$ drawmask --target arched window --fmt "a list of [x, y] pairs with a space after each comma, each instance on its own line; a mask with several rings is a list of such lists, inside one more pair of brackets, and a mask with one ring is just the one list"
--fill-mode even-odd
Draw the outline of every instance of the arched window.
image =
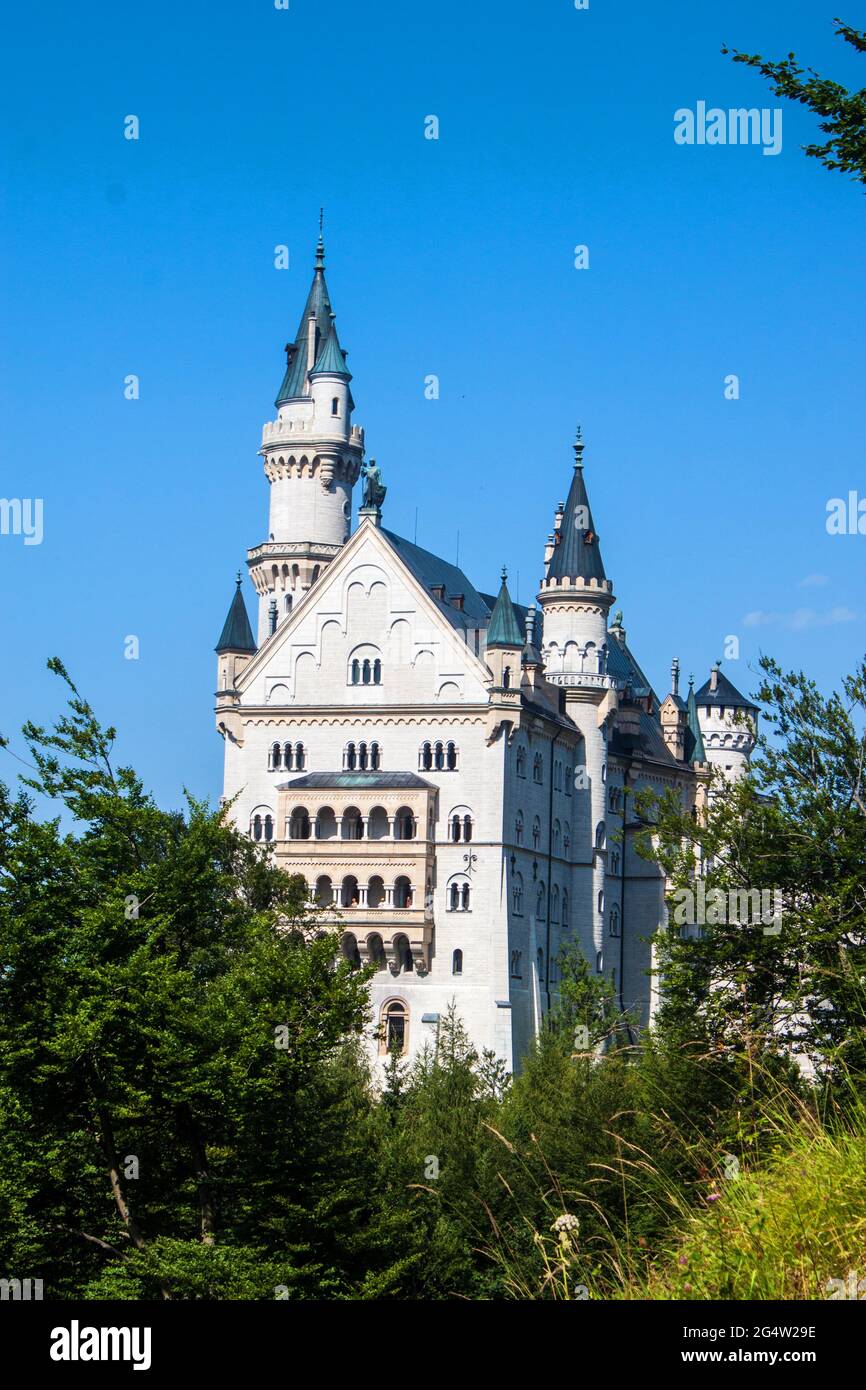
[[561, 845], [561, 827], [558, 819], [554, 821], [553, 834], [553, 853], [558, 855], [560, 853]]
[[533, 764], [533, 781], [538, 784], [543, 784], [543, 760], [541, 752], [537, 752], [534, 757]]
[[377, 657], [373, 663], [373, 683], [377, 685], [381, 684], [381, 660]]
[[415, 818], [412, 809], [406, 806], [402, 806], [397, 811], [394, 822], [394, 838], [401, 840], [412, 840], [415, 836]]
[[459, 885], [455, 882], [450, 885], [449, 898], [449, 911], [455, 911], [459, 910]]
[[370, 961], [376, 965], [378, 970], [383, 970], [387, 968], [387, 957], [382, 938], [378, 933], [373, 933], [367, 939], [367, 949]]
[[522, 876], [519, 872], [514, 875], [512, 887], [513, 899], [513, 907], [516, 915], [522, 915], [523, 880]]
[[558, 886], [554, 886], [552, 890], [551, 905], [551, 922], [556, 923], [559, 919], [559, 890]]
[[304, 745], [298, 742], [295, 746], [295, 770], [300, 771], [304, 770], [306, 762], [306, 757]]
[[369, 659], [365, 658], [362, 663], [361, 674], [361, 683], [368, 686], [371, 682], [371, 664]]
[[311, 834], [311, 825], [309, 815], [305, 807], [297, 807], [292, 810], [289, 825], [289, 838], [293, 840], [309, 839]]
[[284, 747], [283, 754], [284, 766], [286, 770], [293, 770], [293, 749], [291, 743], [286, 743]]
[[571, 840], [570, 827], [568, 822], [565, 822], [563, 828], [563, 853], [568, 858]]
[[511, 951], [510, 968], [510, 973], [513, 978], [521, 978], [522, 974], [522, 952], [516, 949]]
[[451, 819], [450, 830], [450, 837], [452, 841], [459, 842], [461, 837], [461, 820], [460, 816], [455, 814]]
[[444, 745], [440, 742], [436, 742], [434, 750], [434, 766], [436, 770], [443, 770], [445, 765], [444, 760]]
[[339, 416], [339, 397], [333, 397], [331, 404], [331, 412], [332, 416]]
[[457, 751], [454, 742], [448, 742], [446, 750], [446, 766], [447, 770], [455, 770], [457, 765]]
[[452, 960], [452, 975], [462, 975], [463, 969], [463, 952], [459, 948], [453, 951]]
[[470, 909], [470, 896], [471, 892], [470, 885], [468, 882], [462, 885], [461, 894], [461, 910], [466, 911]]
[[342, 953], [348, 962], [351, 969], [358, 969], [361, 965], [361, 958], [357, 943], [357, 939], [353, 933], [344, 933], [341, 942], [341, 947]]
[[597, 909], [600, 916], [603, 916], [604, 912], [604, 890], [599, 890], [597, 897]]
[[598, 951], [596, 957], [596, 970], [598, 974], [603, 973], [604, 965], [603, 951]]
[[545, 887], [543, 882], [538, 884], [536, 899], [536, 919], [542, 922], [545, 918]]
[[366, 742], [361, 742], [358, 749], [358, 764], [359, 770], [367, 770], [368, 751]]
[[565, 773], [564, 791], [566, 796], [570, 797], [572, 795], [573, 773], [573, 768], [570, 766], [566, 766]]
[[464, 815], [463, 820], [463, 837], [466, 842], [471, 841], [473, 833], [473, 823], [470, 815]]
[[368, 882], [367, 893], [367, 905], [371, 908], [379, 908], [385, 900], [385, 890], [383, 878], [375, 874]]
[[505, 666], [503, 673], [503, 688], [508, 689], [511, 685], [511, 667]]
[[341, 887], [340, 906], [347, 908], [358, 905], [360, 900], [359, 887], [357, 878], [353, 875], [346, 875], [342, 881]]
[[518, 846], [523, 845], [524, 825], [524, 819], [522, 811], [518, 809], [515, 822], [515, 830], [516, 842]]
[[393, 895], [395, 907], [401, 909], [407, 909], [412, 907], [413, 903], [412, 887], [409, 879], [405, 876], [399, 876], [395, 881]]
[[610, 935], [613, 937], [620, 937], [620, 914], [618, 906], [614, 905], [611, 909], [610, 916]]
[[264, 818], [264, 838], [267, 843], [273, 840], [273, 818], [270, 814], [266, 814]]
[[347, 770], [355, 770], [357, 763], [357, 754], [355, 742], [350, 742], [347, 746], [344, 755], [344, 765]]
[[403, 1056], [408, 1049], [409, 1015], [408, 1007], [403, 1000], [391, 1000], [383, 1005], [381, 1016], [380, 1051], [384, 1053], [395, 1053]]
[[282, 764], [281, 753], [281, 745], [276, 742], [271, 746], [269, 758], [269, 770], [279, 770]]
[[569, 899], [567, 890], [563, 889], [562, 898], [562, 920], [561, 924], [563, 929], [569, 926]]
[[341, 839], [346, 840], [362, 840], [364, 830], [362, 817], [358, 808], [353, 806], [345, 809], [342, 816]]
[[544, 978], [544, 951], [540, 946], [537, 950], [537, 965], [538, 975], [540, 980]]
[[448, 884], [448, 910], [453, 912], [470, 910], [471, 896], [471, 889], [469, 881], [465, 875], [457, 875]]
[[290, 614], [292, 606], [292, 595], [289, 594], [285, 595], [284, 604], [285, 612]]
[[610, 871], [612, 875], [616, 875], [619, 873], [620, 861], [620, 855], [619, 850], [615, 849], [611, 851], [610, 860]]
[[518, 777], [525, 777], [526, 751], [522, 746], [518, 746], [516, 753], [516, 772]]
[[328, 906], [333, 904], [334, 896], [332, 880], [330, 876], [326, 875], [322, 875], [317, 878], [314, 893], [314, 901], [320, 906]]
[[353, 659], [350, 667], [351, 674], [350, 678], [353, 685], [356, 685], [360, 683], [360, 664], [357, 659]]
[[422, 770], [431, 770], [433, 765], [432, 745], [428, 742], [424, 742], [421, 748], [419, 762]]
[[380, 766], [380, 748], [378, 742], [373, 742], [370, 747], [370, 764], [371, 770], [379, 770]]
[[596, 827], [595, 840], [595, 848], [603, 851], [606, 847], [606, 826], [604, 821], [600, 821]]
[[538, 816], [535, 816], [533, 821], [532, 834], [533, 849], [538, 849], [540, 842], [540, 821]]
[[254, 840], [260, 841], [262, 837], [262, 817], [257, 814], [253, 817], [251, 830]]

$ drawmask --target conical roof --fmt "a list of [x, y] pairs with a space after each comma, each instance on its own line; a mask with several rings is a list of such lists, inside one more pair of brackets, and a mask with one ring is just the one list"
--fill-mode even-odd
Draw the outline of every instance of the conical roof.
[[521, 631], [507, 587], [507, 572], [503, 567], [501, 587], [491, 617], [487, 632], [486, 648], [497, 647], [505, 647], [522, 649], [524, 645], [524, 635]]
[[582, 459], [583, 443], [579, 436], [575, 446], [576, 460], [574, 473], [560, 527], [556, 533], [555, 546], [547, 572], [547, 579], [560, 580], [581, 578], [603, 580], [606, 576], [584, 479]]
[[238, 574], [236, 587], [218, 643], [215, 650], [218, 654], [227, 651], [245, 653], [255, 653], [257, 649], [253, 637], [241, 588], [242, 581]]

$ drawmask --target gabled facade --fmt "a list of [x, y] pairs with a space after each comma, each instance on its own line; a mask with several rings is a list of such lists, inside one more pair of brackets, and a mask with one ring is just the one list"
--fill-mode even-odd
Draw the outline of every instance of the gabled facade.
[[491, 1048], [513, 1069], [558, 996], [558, 953], [567, 942], [577, 943], [594, 970], [611, 978], [618, 999], [640, 1025], [652, 1011], [650, 937], [664, 919], [663, 883], [656, 869], [634, 853], [634, 794], [641, 786], [676, 787], [686, 804], [701, 806], [709, 775], [693, 693], [687, 706], [679, 697], [677, 668], [670, 697], [660, 703], [629, 648], [619, 614], [609, 625], [614, 586], [605, 571], [584, 478], [582, 438], [578, 438], [567, 503], [559, 506], [545, 552], [537, 609], [513, 603], [504, 570], [496, 596], [477, 589], [463, 571], [384, 527], [379, 470], [368, 469], [358, 526], [351, 531], [353, 488], [362, 473], [365, 437], [351, 421], [354, 402], [324, 275], [324, 247], [319, 239], [313, 281], [277, 399], [277, 418], [264, 427], [262, 450], [270, 492], [269, 539], [248, 552], [248, 566], [259, 599], [258, 640], [253, 642], [239, 583], [218, 646], [217, 726], [225, 743], [224, 793], [241, 828], [270, 847], [278, 863], [307, 880], [311, 901], [339, 923], [343, 952], [352, 962], [373, 962], [371, 1051], [383, 1060], [392, 1046], [411, 1056], [436, 1039], [438, 1022], [453, 1001], [478, 1048]]

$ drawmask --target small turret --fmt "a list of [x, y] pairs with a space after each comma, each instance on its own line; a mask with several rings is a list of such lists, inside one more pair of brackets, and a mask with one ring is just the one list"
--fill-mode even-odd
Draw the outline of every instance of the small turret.
[[257, 650], [253, 636], [242, 592], [242, 578], [238, 571], [235, 591], [215, 650], [218, 656], [217, 693], [218, 697], [234, 692], [237, 676]]
[[688, 715], [686, 705], [679, 695], [679, 682], [680, 668], [679, 659], [675, 657], [672, 662], [671, 675], [671, 690], [662, 703], [660, 709], [660, 718], [665, 742], [672, 755], [679, 761], [685, 761]]
[[522, 652], [524, 645], [524, 637], [517, 619], [507, 586], [507, 571], [503, 566], [501, 587], [491, 617], [487, 631], [486, 660], [492, 674], [494, 691], [519, 690]]

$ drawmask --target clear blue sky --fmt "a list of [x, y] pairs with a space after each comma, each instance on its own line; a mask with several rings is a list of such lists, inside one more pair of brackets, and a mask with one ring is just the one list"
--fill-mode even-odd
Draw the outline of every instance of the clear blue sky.
[[[635, 652], [663, 691], [672, 654], [702, 679], [728, 633], [740, 636], [741, 658], [724, 669], [745, 690], [760, 649], [832, 686], [864, 653], [866, 538], [826, 535], [826, 500], [866, 486], [864, 462], [864, 193], [799, 151], [817, 132], [810, 114], [785, 105], [783, 153], [768, 158], [756, 147], [677, 147], [673, 111], [701, 100], [720, 107], [778, 105], [759, 75], [720, 56], [720, 44], [781, 57], [789, 50], [850, 86], [864, 86], [866, 64], [831, 33], [838, 0], [684, 6], [596, 0], [582, 13], [569, 0], [361, 4], [340, 0], [293, 0], [287, 13], [262, 0], [74, 6], [55, 2], [9, 12], [2, 59], [1, 496], [44, 498], [43, 544], [1, 536], [0, 727], [20, 753], [22, 719], [50, 720], [62, 695], [44, 660], [59, 653], [102, 716], [120, 727], [120, 750], [168, 805], [179, 803], [182, 786], [216, 799], [223, 751], [212, 721], [216, 641], [246, 548], [265, 538], [268, 497], [257, 451], [308, 285], [320, 203], [325, 205], [329, 285], [353, 371], [357, 416], [389, 485], [385, 524], [411, 537], [419, 508], [419, 542], [453, 560], [459, 524], [461, 561], [478, 587], [491, 590], [505, 561], [525, 602], [534, 593], [555, 505], [567, 493], [575, 421], [584, 422], [588, 485], [606, 562]], [[139, 142], [123, 139], [123, 118], [133, 112], [142, 122]], [[290, 245], [291, 269], [273, 269], [274, 244]], [[141, 400], [123, 399], [126, 374], [140, 375]], [[590, 246], [590, 270], [573, 269], [575, 244]], [[863, 3], [842, 6], [847, 21], [866, 28]], [[724, 400], [724, 377], [739, 375], [741, 399]], [[442, 398], [425, 401], [423, 380], [438, 374]], [[140, 660], [124, 660], [125, 635], [140, 637]], [[427, 114], [441, 120], [438, 142], [422, 138]], [[0, 776], [11, 781], [18, 765], [0, 753]]]

